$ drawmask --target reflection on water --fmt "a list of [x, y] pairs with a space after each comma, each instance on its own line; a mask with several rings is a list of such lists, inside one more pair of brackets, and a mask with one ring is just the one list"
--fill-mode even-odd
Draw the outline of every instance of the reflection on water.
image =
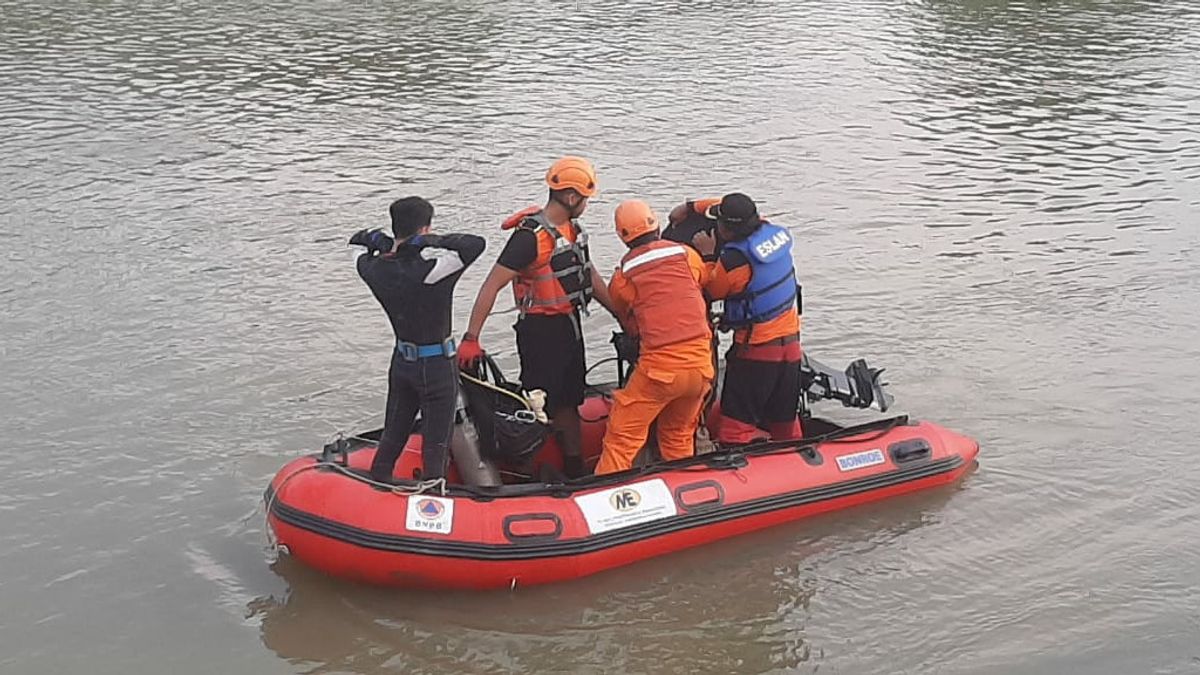
[[[1196, 215], [1200, 202], [1200, 5], [1180, 0], [920, 0], [913, 2], [423, 1], [0, 2], [0, 364], [0, 551], [0, 670], [26, 673], [495, 671], [948, 672], [1185, 672], [1194, 666], [1198, 518], [1194, 466], [1200, 321]], [[347, 233], [383, 221], [387, 200], [411, 191], [435, 200], [438, 226], [482, 232], [498, 252], [502, 217], [541, 197], [545, 165], [562, 152], [586, 153], [600, 167], [601, 193], [585, 216], [601, 268], [612, 269], [623, 249], [607, 228], [616, 202], [637, 195], [664, 210], [683, 198], [743, 189], [795, 234], [806, 297], [805, 345], [830, 362], [863, 355], [885, 367], [905, 410], [979, 438], [984, 467], [954, 495], [880, 505], [700, 549], [563, 587], [478, 596], [401, 595], [348, 586], [264, 560], [262, 520], [249, 516], [268, 477], [285, 461], [382, 406], [388, 324], [345, 260]], [[508, 316], [492, 319], [483, 340], [506, 366], [515, 365]], [[611, 322], [599, 314], [585, 321], [590, 355], [605, 355]], [[459, 321], [486, 269], [480, 265], [461, 284]]]

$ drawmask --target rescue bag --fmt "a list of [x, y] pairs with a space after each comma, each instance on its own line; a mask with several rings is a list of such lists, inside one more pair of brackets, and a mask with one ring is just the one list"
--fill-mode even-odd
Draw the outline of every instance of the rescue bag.
[[485, 355], [474, 373], [461, 373], [462, 393], [468, 415], [474, 423], [478, 436], [480, 453], [485, 458], [507, 462], [523, 460], [533, 455], [542, 447], [550, 432], [549, 426], [538, 420], [538, 412], [526, 397], [519, 384], [508, 381], [490, 356]]

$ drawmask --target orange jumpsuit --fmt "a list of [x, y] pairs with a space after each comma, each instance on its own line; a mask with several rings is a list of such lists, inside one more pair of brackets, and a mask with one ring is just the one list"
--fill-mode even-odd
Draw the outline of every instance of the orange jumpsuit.
[[611, 280], [609, 289], [615, 311], [628, 331], [640, 336], [640, 355], [635, 369], [626, 386], [614, 394], [614, 404], [610, 413], [597, 474], [627, 470], [646, 441], [651, 424], [657, 419], [659, 450], [666, 461], [693, 455], [694, 434], [705, 398], [715, 374], [712, 366], [711, 331], [707, 318], [707, 306], [702, 290], [708, 271], [700, 256], [689, 246], [658, 240], [629, 251]]

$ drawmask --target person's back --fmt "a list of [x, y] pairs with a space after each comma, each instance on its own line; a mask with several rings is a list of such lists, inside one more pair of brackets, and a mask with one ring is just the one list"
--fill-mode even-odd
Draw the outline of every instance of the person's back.
[[712, 366], [709, 358], [712, 333], [707, 320], [707, 307], [700, 280], [707, 276], [704, 264], [697, 253], [687, 245], [654, 239], [629, 250], [609, 285], [616, 290], [626, 287], [633, 318], [632, 331], [639, 336], [639, 367], [669, 370], [699, 368], [712, 377]]
[[426, 234], [416, 236], [395, 246], [393, 251], [374, 256], [363, 254], [357, 261], [358, 272], [387, 313], [397, 340], [417, 344], [439, 343], [451, 336], [453, 294], [456, 283], [464, 271], [484, 251], [485, 241], [479, 236], [467, 234], [434, 235]]
[[[712, 213], [713, 207], [720, 203], [720, 198], [704, 198], [702, 199], [689, 199], [676, 207], [670, 212], [668, 225], [661, 231], [661, 239], [684, 244], [694, 248], [693, 242], [698, 234], [703, 234], [716, 238], [716, 219]], [[718, 255], [714, 252], [702, 256], [705, 262], [715, 262]]]
[[394, 201], [390, 209], [395, 242], [378, 232], [359, 231], [351, 239], [351, 244], [366, 246], [368, 250], [357, 259], [358, 272], [387, 313], [396, 338], [390, 366], [384, 429], [370, 471], [375, 480], [388, 481], [420, 411], [422, 418], [422, 479], [443, 479], [448, 467], [448, 448], [452, 434], [458, 391], [458, 371], [451, 331], [453, 289], [464, 270], [482, 254], [486, 243], [481, 237], [466, 234], [436, 235], [428, 234], [434, 207], [417, 196]]
[[646, 440], [651, 425], [657, 417], [659, 452], [666, 461], [687, 457], [694, 453], [694, 434], [714, 372], [711, 355], [711, 336], [702, 289], [708, 270], [697, 253], [688, 246], [659, 240], [658, 220], [649, 206], [637, 199], [620, 204], [615, 217], [618, 234], [630, 249], [609, 283], [610, 299], [624, 329], [640, 338], [640, 353], [635, 369], [625, 387], [615, 392], [597, 474], [626, 470]]

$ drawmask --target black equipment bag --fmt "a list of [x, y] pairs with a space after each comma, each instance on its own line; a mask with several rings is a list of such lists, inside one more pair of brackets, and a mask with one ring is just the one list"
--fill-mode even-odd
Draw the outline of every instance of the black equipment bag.
[[541, 448], [550, 432], [550, 428], [541, 422], [523, 397], [520, 385], [507, 380], [490, 356], [485, 355], [474, 373], [466, 373], [487, 384], [483, 384], [461, 377], [462, 392], [468, 415], [474, 423], [478, 436], [480, 453], [487, 459], [506, 461], [517, 461], [530, 457]]

